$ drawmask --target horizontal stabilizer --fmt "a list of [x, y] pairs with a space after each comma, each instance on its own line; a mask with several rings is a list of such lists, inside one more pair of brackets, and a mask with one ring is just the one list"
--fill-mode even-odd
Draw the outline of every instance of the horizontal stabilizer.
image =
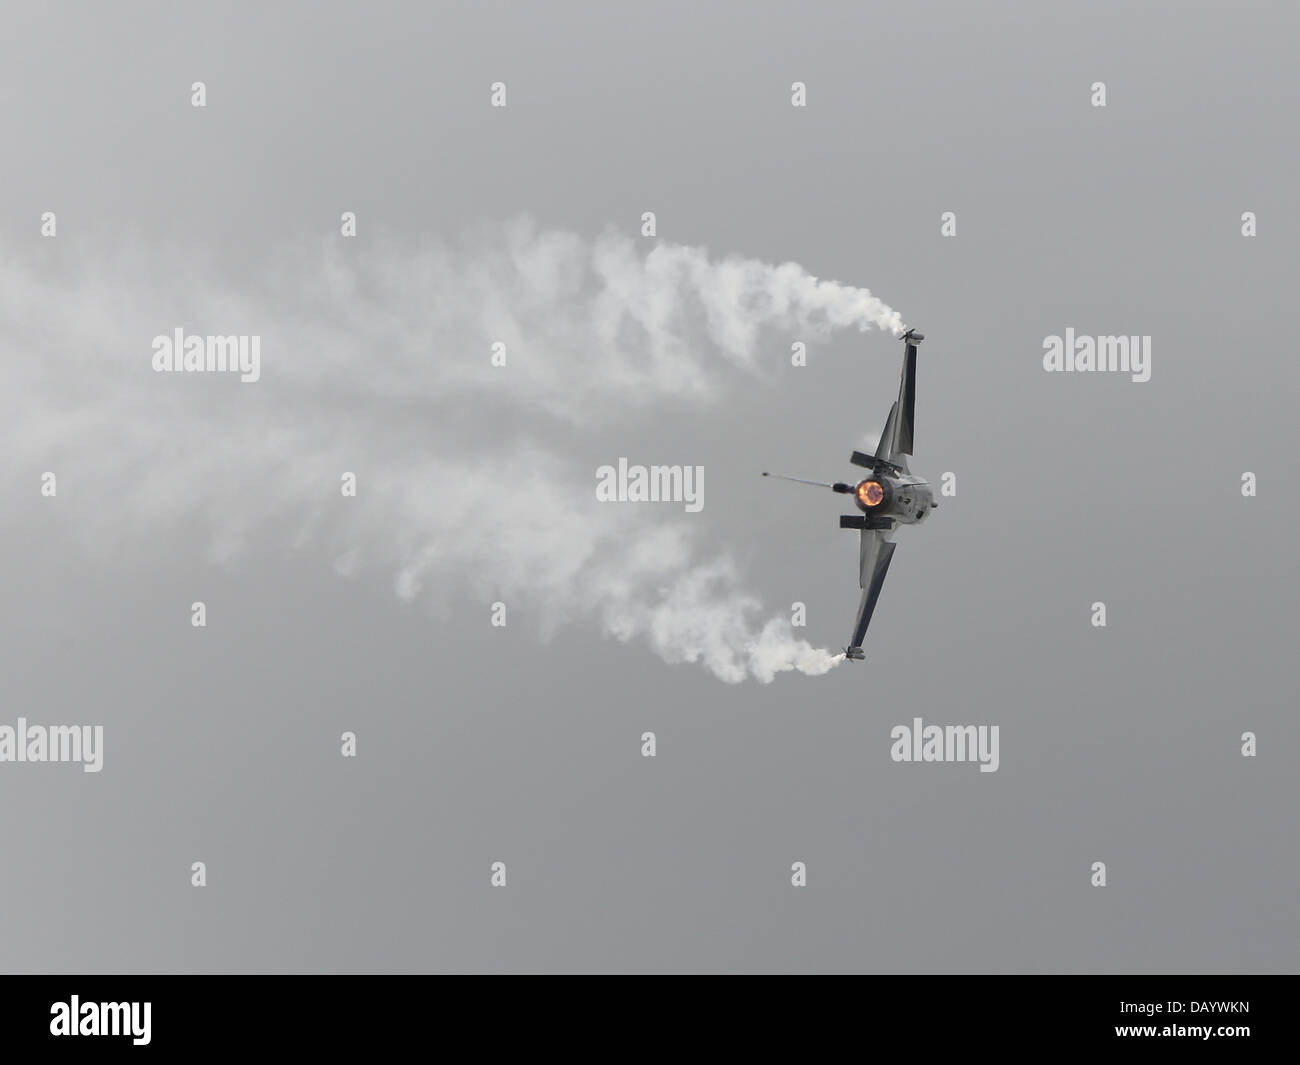
[[880, 516], [865, 514], [858, 515], [840, 515], [840, 529], [855, 529], [889, 531], [895, 527], [895, 520], [888, 516]]

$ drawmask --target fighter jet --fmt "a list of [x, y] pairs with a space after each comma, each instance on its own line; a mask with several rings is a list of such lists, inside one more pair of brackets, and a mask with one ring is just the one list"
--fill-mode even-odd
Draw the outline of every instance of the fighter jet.
[[864, 660], [863, 642], [895, 550], [894, 534], [898, 526], [921, 524], [938, 505], [928, 482], [912, 474], [907, 465], [913, 446], [917, 351], [923, 335], [910, 328], [902, 336], [905, 348], [898, 398], [891, 409], [874, 455], [853, 451], [849, 462], [870, 472], [856, 484], [819, 482], [765, 473], [762, 475], [830, 488], [837, 493], [851, 495], [861, 513], [840, 516], [840, 528], [860, 530], [859, 570], [862, 593], [850, 642], [843, 652], [849, 660]]

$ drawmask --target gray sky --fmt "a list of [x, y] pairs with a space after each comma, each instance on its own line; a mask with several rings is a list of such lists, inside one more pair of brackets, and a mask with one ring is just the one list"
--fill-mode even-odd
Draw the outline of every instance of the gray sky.
[[[228, 5], [222, 10], [161, 4], [28, 5], [0, 46], [0, 106], [11, 164], [0, 203], [0, 261], [11, 284], [0, 342], [10, 386], [47, 374], [39, 426], [21, 388], [7, 388], [1, 582], [8, 699], [0, 720], [104, 725], [104, 769], [0, 763], [0, 937], [7, 971], [1295, 971], [1297, 934], [1293, 690], [1296, 501], [1286, 482], [1298, 381], [1284, 325], [1295, 275], [1295, 11], [1277, 5], [947, 4], [485, 5]], [[449, 411], [423, 380], [375, 399], [372, 382], [394, 369], [382, 344], [356, 350], [357, 395], [277, 376], [276, 351], [313, 351], [321, 321], [279, 322], [254, 399], [219, 433], [240, 392], [151, 376], [152, 407], [117, 402], [132, 385], [107, 377], [102, 403], [76, 368], [101, 357], [147, 372], [150, 338], [226, 292], [254, 293], [285, 249], [332, 242], [342, 210], [358, 212], [357, 250], [456, 242], [521, 215], [592, 241], [609, 228], [636, 240], [642, 211], [656, 211], [661, 240], [753, 257], [869, 289], [923, 330], [914, 470], [957, 474], [958, 490], [921, 529], [903, 530], [862, 664], [735, 685], [611, 638], [581, 609], [545, 640], [539, 602], [490, 627], [491, 588], [439, 575], [407, 603], [383, 560], [347, 579], [335, 571], [350, 534], [391, 529], [384, 509], [296, 546], [315, 482], [287, 481], [271, 441], [292, 418], [336, 495], [335, 447], [368, 447], [358, 507], [376, 478], [404, 486], [482, 449], [484, 475], [502, 481], [502, 519], [524, 525], [558, 501], [529, 499], [526, 443], [573, 460], [573, 514], [617, 522], [629, 550], [665, 526], [665, 511], [628, 505], [603, 519], [589, 499], [596, 467], [619, 457], [706, 467], [706, 507], [690, 527], [698, 558], [726, 551], [767, 616], [807, 603], [809, 642], [841, 647], [857, 604], [855, 535], [838, 530], [836, 497], [758, 478], [761, 468], [830, 480], [850, 478], [847, 454], [882, 423], [896, 391], [900, 346], [883, 333], [840, 332], [793, 369], [785, 333], [763, 337], [753, 372], [721, 368], [713, 402], [665, 402], [611, 422], [600, 409], [573, 423], [480, 398]], [[889, 730], [918, 716], [928, 723], [1000, 726], [1000, 769], [892, 763]], [[1043, 338], [1065, 331], [1152, 337], [1152, 380], [1043, 372]], [[117, 495], [109, 461], [61, 467], [57, 501], [40, 498], [38, 477], [68, 439], [84, 454], [127, 455], [157, 496]], [[232, 498], [252, 495], [276, 517], [217, 563]], [[140, 265], [101, 306], [85, 295], [115, 254]], [[144, 275], [167, 278], [168, 303], [119, 293]], [[432, 476], [420, 520], [455, 517]], [[49, 281], [30, 319], [21, 314], [20, 278]], [[495, 535], [478, 512], [453, 525], [467, 543]], [[173, 426], [174, 451], [130, 450]], [[58, 212], [58, 238], [39, 237], [41, 212]], [[339, 757], [341, 731], [357, 732], [358, 758]], [[491, 82], [508, 84], [508, 107], [488, 107]], [[207, 629], [188, 624], [194, 599], [208, 603]], [[1241, 212], [1257, 212], [1259, 236], [1241, 237]], [[791, 82], [807, 83], [808, 107], [790, 107]], [[190, 887], [191, 862], [207, 863], [208, 887]], [[207, 83], [208, 107], [189, 106], [193, 81]], [[957, 212], [957, 236], [940, 237], [941, 212]], [[1258, 497], [1240, 496], [1242, 471], [1258, 475]], [[808, 887], [791, 887], [792, 862], [807, 862]], [[1245, 730], [1258, 734], [1258, 758], [1240, 756]], [[1092, 602], [1107, 603], [1107, 628], [1089, 624]], [[258, 332], [235, 315], [212, 332]], [[504, 890], [488, 884], [496, 860], [509, 866]], [[1106, 82], [1107, 107], [1089, 106], [1094, 81]], [[659, 739], [654, 760], [639, 756], [645, 730]]]

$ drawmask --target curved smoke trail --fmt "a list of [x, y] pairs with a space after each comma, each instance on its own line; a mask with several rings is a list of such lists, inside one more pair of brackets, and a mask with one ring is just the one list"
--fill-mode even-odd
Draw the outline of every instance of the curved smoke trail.
[[[641, 526], [636, 508], [591, 506], [591, 466], [552, 444], [499, 430], [539, 416], [571, 426], [613, 423], [661, 404], [715, 403], [728, 373], [758, 370], [762, 339], [778, 332], [816, 338], [847, 328], [902, 331], [899, 315], [865, 290], [817, 279], [795, 264], [772, 265], [667, 243], [645, 246], [611, 232], [593, 240], [520, 221], [483, 228], [459, 245], [335, 240], [281, 250], [258, 275], [238, 276], [183, 249], [120, 244], [0, 259], [0, 384], [10, 408], [1, 433], [9, 464], [23, 476], [59, 471], [59, 507], [90, 548], [123, 551], [181, 523], [203, 522], [218, 562], [259, 543], [323, 547], [341, 572], [386, 571], [406, 600], [448, 588], [525, 603], [549, 627], [588, 617], [617, 640], [643, 640], [668, 662], [699, 662], [724, 681], [771, 680], [777, 672], [824, 673], [839, 657], [797, 638], [783, 619], [762, 620], [761, 607], [726, 554], [701, 560], [687, 526]], [[255, 385], [231, 375], [154, 373], [151, 341], [178, 328], [188, 335], [260, 335], [263, 373]], [[500, 470], [523, 463], [529, 468], [530, 518], [521, 525], [499, 487]], [[358, 471], [358, 498], [340, 507], [341, 472]], [[489, 352], [504, 344], [506, 367], [493, 367]]]

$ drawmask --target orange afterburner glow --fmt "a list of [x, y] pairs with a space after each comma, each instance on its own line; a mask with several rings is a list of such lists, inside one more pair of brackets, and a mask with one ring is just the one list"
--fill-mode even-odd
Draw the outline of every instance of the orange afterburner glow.
[[884, 497], [884, 490], [878, 482], [871, 480], [864, 480], [857, 485], [856, 494], [858, 501], [865, 506], [872, 507], [880, 504]]

